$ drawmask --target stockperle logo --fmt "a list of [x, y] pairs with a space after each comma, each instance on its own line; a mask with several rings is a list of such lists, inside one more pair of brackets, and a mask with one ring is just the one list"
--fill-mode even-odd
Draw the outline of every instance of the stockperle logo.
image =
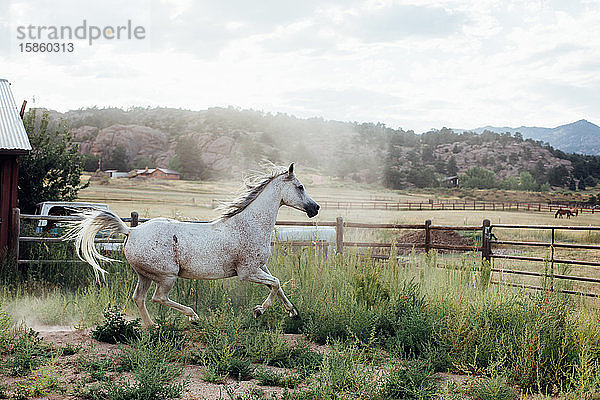
[[107, 25], [101, 26], [90, 24], [85, 18], [80, 25], [73, 26], [69, 25], [20, 25], [16, 27], [16, 39], [20, 41], [19, 45], [21, 52], [73, 52], [75, 49], [75, 40], [85, 41], [90, 46], [99, 41], [113, 42], [116, 41], [133, 41], [146, 39], [147, 33], [145, 26], [134, 24], [130, 19], [125, 23], [118, 25]]

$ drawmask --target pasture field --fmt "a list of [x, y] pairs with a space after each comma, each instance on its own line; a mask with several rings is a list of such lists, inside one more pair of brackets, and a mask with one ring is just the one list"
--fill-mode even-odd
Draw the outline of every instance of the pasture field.
[[[219, 200], [229, 199], [240, 187], [240, 182], [211, 182], [111, 179], [108, 184], [100, 184], [96, 181], [80, 193], [80, 200], [105, 202], [121, 216], [127, 216], [133, 211], [138, 211], [141, 217], [164, 216], [179, 219], [209, 220], [219, 217], [219, 212], [215, 208]], [[423, 224], [428, 218], [435, 225], [481, 225], [484, 219], [488, 219], [494, 224], [550, 225], [568, 226], [573, 225], [590, 226], [600, 226], [600, 213], [582, 214], [575, 218], [554, 218], [554, 213], [549, 212], [483, 211], [451, 211], [447, 210], [399, 211], [348, 209], [322, 209], [315, 221], [334, 221], [338, 215], [351, 222], [415, 224]], [[426, 202], [431, 198], [443, 198], [447, 200], [461, 200], [452, 196], [452, 191], [435, 190], [430, 193], [420, 191], [416, 194], [395, 192], [378, 187], [337, 181], [314, 175], [298, 175], [316, 201], [352, 201], [386, 199], [397, 201]], [[568, 199], [565, 194], [559, 193], [552, 194], [544, 193], [473, 191], [472, 197], [499, 201], [503, 200], [542, 201], [551, 199], [564, 200]], [[346, 229], [345, 238], [349, 241], [363, 241], [388, 242], [407, 233], [358, 229]], [[550, 231], [497, 229], [493, 233], [501, 240], [540, 241], [550, 241]], [[556, 231], [556, 242], [600, 244], [600, 234], [587, 231]], [[542, 273], [548, 269], [544, 263], [536, 263], [495, 259], [492, 266], [501, 269], [526, 270]], [[600, 261], [600, 252], [593, 250], [578, 250], [556, 249], [554, 258]], [[600, 270], [595, 267], [555, 265], [555, 273], [600, 278]], [[544, 258], [549, 256], [549, 249], [527, 247], [509, 248], [505, 246], [497, 248], [504, 253]], [[541, 286], [540, 278], [528, 276], [504, 275], [493, 273], [493, 279], [528, 285]], [[282, 206], [278, 219], [304, 221], [308, 220], [304, 213]], [[600, 293], [600, 285], [587, 283], [573, 283], [571, 290]]]
[[[90, 187], [79, 192], [79, 199], [83, 201], [91, 201], [108, 203], [113, 211], [122, 216], [127, 215], [132, 211], [138, 211], [141, 217], [166, 217], [205, 220], [217, 218], [220, 213], [215, 209], [219, 202], [231, 199], [241, 187], [241, 181], [212, 182], [149, 180], [110, 179], [108, 184], [102, 184], [97, 181], [92, 181]], [[309, 175], [305, 176], [299, 175], [312, 197], [317, 200], [328, 200], [333, 201], [341, 199], [354, 201], [380, 199], [390, 199], [396, 201], [428, 201], [427, 195], [401, 195], [384, 189], [367, 187], [356, 184], [340, 183], [318, 176]], [[280, 219], [303, 219], [306, 215], [283, 207], [280, 211]], [[323, 220], [336, 217], [337, 213], [326, 213], [317, 217]]]
[[[127, 216], [133, 211], [137, 211], [141, 217], [148, 218], [161, 216], [182, 219], [210, 220], [219, 217], [219, 212], [215, 208], [220, 201], [230, 199], [241, 187], [240, 181], [213, 182], [149, 180], [110, 179], [106, 185], [93, 180], [90, 186], [79, 193], [79, 200], [108, 203], [113, 211], [122, 216]], [[480, 224], [486, 217], [495, 223], [600, 225], [600, 213], [588, 214], [572, 219], [555, 219], [553, 213], [535, 213], [488, 211], [398, 211], [347, 209], [323, 209], [315, 219], [319, 221], [333, 221], [338, 215], [351, 222], [396, 223], [421, 223], [426, 219], [431, 219], [434, 225], [472, 225]], [[309, 193], [317, 201], [353, 201], [385, 199], [404, 202], [426, 202], [435, 198], [463, 201], [451, 193], [438, 190], [430, 192], [401, 193], [376, 186], [336, 181], [321, 176], [299, 174]], [[307, 220], [303, 213], [282, 206], [279, 215], [280, 220]], [[511, 201], [544, 201], [552, 196], [546, 195], [540, 199], [525, 192], [512, 192], [514, 196]], [[488, 201], [501, 201], [507, 193], [500, 193], [491, 198], [484, 196]], [[556, 195], [557, 198], [564, 200], [566, 196]], [[474, 197], [483, 197], [476, 193]], [[84, 176], [85, 181], [90, 176]]]
[[[300, 319], [289, 319], [279, 301], [259, 319], [252, 318], [252, 307], [265, 299], [268, 289], [234, 279], [206, 282], [180, 280], [172, 292], [173, 299], [194, 308], [201, 318], [194, 326], [175, 311], [148, 301], [148, 309], [160, 327], [153, 330], [139, 329], [137, 309], [131, 300], [136, 278], [126, 262], [110, 264], [106, 282], [96, 283], [90, 266], [60, 263], [17, 270], [14, 265], [2, 264], [0, 296], [0, 394], [7, 398], [164, 399], [511, 399], [600, 399], [600, 301], [545, 291], [535, 292], [488, 283], [505, 277], [490, 272], [490, 264], [482, 263], [480, 253], [451, 254], [406, 252], [382, 261], [358, 255], [355, 249], [325, 258], [312, 249], [294, 250], [282, 243], [275, 247], [268, 265], [300, 312]], [[106, 202], [122, 217], [135, 210], [143, 217], [165, 216], [183, 219], [210, 219], [217, 216], [212, 199], [228, 197], [238, 184], [147, 181], [140, 183], [121, 180], [104, 185], [93, 184], [81, 193], [81, 200]], [[438, 225], [480, 225], [484, 217], [495, 223], [600, 225], [600, 216], [587, 214], [571, 220], [556, 220], [551, 213], [434, 211], [321, 210], [320, 221], [332, 221], [339, 215], [352, 222], [422, 223], [428, 218]], [[304, 183], [315, 200], [330, 198], [370, 199], [380, 197], [419, 201], [428, 195], [400, 195], [372, 188], [306, 179]], [[348, 240], [389, 241], [406, 233], [348, 228]], [[71, 259], [70, 244], [39, 245], [33, 250], [38, 258]], [[547, 232], [538, 231], [497, 230], [498, 239], [549, 240]], [[557, 241], [599, 243], [600, 236], [592, 233], [559, 231]], [[558, 289], [589, 289], [558, 280], [521, 281]], [[533, 270], [532, 263], [494, 261], [492, 266]], [[279, 219], [306, 220], [305, 214], [282, 207]], [[570, 251], [559, 257], [600, 259], [597, 254]], [[556, 272], [592, 274], [598, 270], [557, 267]], [[543, 255], [545, 250], [524, 248], [519, 254]]]

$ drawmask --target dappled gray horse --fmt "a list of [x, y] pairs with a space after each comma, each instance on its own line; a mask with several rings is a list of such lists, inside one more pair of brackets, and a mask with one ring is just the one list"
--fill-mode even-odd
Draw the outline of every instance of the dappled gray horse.
[[309, 195], [295, 175], [292, 163], [289, 168], [272, 167], [269, 172], [246, 182], [246, 190], [236, 199], [225, 205], [222, 216], [218, 219], [208, 223], [188, 223], [166, 218], [154, 218], [134, 228], [127, 227], [118, 216], [110, 212], [94, 210], [84, 212], [84, 220], [73, 223], [64, 239], [74, 239], [77, 255], [93, 267], [97, 277], [106, 273], [99, 264], [99, 260], [114, 261], [100, 254], [94, 244], [94, 238], [99, 231], [104, 229], [128, 235], [124, 248], [125, 257], [138, 275], [138, 282], [132, 297], [139, 310], [143, 323], [147, 326], [154, 325], [145, 306], [145, 297], [153, 280], [157, 285], [152, 300], [180, 311], [194, 321], [199, 316], [190, 308], [171, 300], [168, 296], [178, 277], [190, 279], [218, 279], [236, 276], [240, 279], [269, 286], [271, 292], [262, 304], [253, 308], [254, 316], [258, 317], [272, 305], [275, 295], [280, 298], [291, 318], [299, 313], [283, 292], [279, 280], [270, 273], [266, 265], [270, 252], [271, 235], [273, 231], [279, 207], [285, 205], [304, 211], [310, 217], [316, 216], [320, 207]]

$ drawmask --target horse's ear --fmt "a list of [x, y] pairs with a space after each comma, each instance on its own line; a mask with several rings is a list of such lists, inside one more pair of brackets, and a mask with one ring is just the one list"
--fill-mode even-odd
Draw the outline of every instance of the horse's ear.
[[294, 163], [291, 163], [288, 170], [288, 175], [291, 176], [294, 174]]

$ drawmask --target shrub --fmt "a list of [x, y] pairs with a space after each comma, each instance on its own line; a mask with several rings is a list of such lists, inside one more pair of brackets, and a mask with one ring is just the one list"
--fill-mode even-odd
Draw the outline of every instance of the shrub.
[[11, 348], [13, 341], [15, 337], [15, 331], [13, 328], [13, 322], [9, 315], [4, 311], [0, 308], [0, 354], [7, 352]]
[[22, 376], [27, 375], [45, 362], [49, 358], [53, 356], [53, 346], [44, 344], [40, 338], [38, 332], [28, 329], [17, 331], [12, 347], [8, 351], [9, 356], [6, 361], [5, 365], [11, 375], [16, 376]]
[[517, 398], [518, 392], [516, 389], [509, 386], [504, 379], [496, 377], [497, 378], [485, 378], [477, 380], [473, 386], [472, 395], [478, 400], [513, 400]]
[[[174, 381], [182, 372], [182, 368], [169, 363], [172, 347], [168, 344], [153, 340], [147, 334], [138, 339], [130, 342], [130, 346], [121, 357], [120, 363], [129, 366], [135, 378], [133, 382], [114, 379], [108, 379], [97, 385], [87, 387], [81, 394], [87, 398], [113, 400], [167, 400], [180, 398], [188, 380], [181, 382]], [[114, 360], [108, 363], [114, 364]]]
[[379, 398], [379, 386], [373, 369], [369, 368], [364, 353], [353, 344], [347, 345], [338, 343], [334, 343], [330, 352], [324, 355], [317, 383], [317, 387], [311, 394], [314, 399], [340, 398], [339, 393], [352, 393], [355, 398], [366, 399], [374, 399]]
[[421, 400], [431, 399], [436, 397], [437, 393], [436, 383], [432, 376], [433, 372], [426, 364], [418, 361], [412, 361], [401, 364], [396, 364], [387, 377], [384, 383], [383, 394], [388, 398], [394, 399]]
[[117, 306], [109, 307], [104, 312], [104, 316], [105, 320], [103, 324], [96, 326], [92, 331], [92, 337], [97, 340], [103, 342], [115, 344], [116, 343], [128, 343], [131, 341], [139, 338], [139, 332], [140, 326], [139, 319], [128, 321], [124, 320], [124, 315]]
[[519, 177], [520, 182], [519, 187], [520, 190], [529, 191], [536, 191], [539, 189], [539, 185], [535, 180], [531, 173], [527, 171], [522, 171], [520, 174], [520, 179]]
[[464, 174], [460, 176], [459, 180], [462, 187], [470, 188], [485, 189], [489, 189], [497, 187], [496, 179], [495, 175], [492, 171], [479, 167], [473, 167], [468, 170]]
[[[64, 394], [66, 390], [56, 376], [50, 375], [39, 377], [32, 382], [23, 381], [17, 384], [11, 398], [18, 399], [38, 398], [49, 394], [53, 392]], [[8, 396], [4, 397], [8, 399]]]
[[525, 306], [521, 321], [501, 331], [495, 332], [495, 336], [499, 338], [498, 348], [499, 354], [498, 358], [509, 372], [508, 376], [509, 380], [525, 390], [533, 390], [543, 393], [553, 393], [558, 389], [567, 387], [569, 382], [568, 372], [577, 359], [576, 348], [572, 344], [574, 340], [574, 326], [568, 321], [568, 313], [572, 306], [565, 297], [550, 293], [539, 295]]
[[276, 386], [290, 388], [294, 388], [298, 385], [300, 381], [300, 377], [295, 374], [283, 373], [278, 373], [270, 369], [266, 368], [260, 368], [255, 372], [255, 377], [259, 382], [260, 385], [265, 386]]

